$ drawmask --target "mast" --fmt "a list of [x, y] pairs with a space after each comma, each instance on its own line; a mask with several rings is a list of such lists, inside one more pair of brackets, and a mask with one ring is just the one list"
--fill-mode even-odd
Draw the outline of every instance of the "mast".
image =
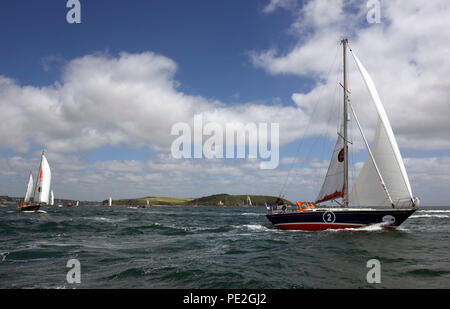
[[348, 208], [348, 200], [349, 202], [348, 194], [349, 190], [348, 189], [348, 136], [347, 132], [348, 112], [348, 96], [347, 73], [347, 63], [346, 59], [348, 39], [342, 39], [343, 51], [343, 67], [344, 99], [343, 110], [344, 114], [343, 123], [344, 155], [344, 178], [343, 199], [342, 204], [344, 208]]

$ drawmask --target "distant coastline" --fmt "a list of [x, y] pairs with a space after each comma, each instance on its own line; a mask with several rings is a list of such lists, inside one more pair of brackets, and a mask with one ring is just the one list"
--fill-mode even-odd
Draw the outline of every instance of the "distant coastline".
[[[183, 198], [161, 197], [156, 197], [152, 196], [132, 199], [125, 199], [113, 200], [113, 205], [130, 205], [134, 206], [145, 205], [148, 199], [150, 206], [265, 206], [266, 203], [274, 204], [278, 197], [274, 196], [256, 195], [233, 195], [222, 193], [224, 194], [218, 194], [197, 198]], [[288, 205], [293, 205], [292, 201], [284, 200]], [[107, 200], [103, 200], [101, 204], [107, 204]]]
[[[224, 193], [195, 198], [186, 198], [158, 197], [152, 196], [136, 198], [120, 199], [111, 201], [113, 206], [134, 206], [147, 205], [147, 199], [150, 206], [265, 206], [266, 203], [274, 204], [278, 197], [274, 196], [258, 195], [232, 195]], [[22, 200], [22, 197], [18, 197], [0, 196], [0, 205], [14, 205], [18, 203]], [[108, 200], [106, 199], [102, 201], [79, 201], [81, 205], [99, 206], [108, 204]], [[55, 199], [55, 205], [70, 203], [74, 204], [78, 200], [62, 199]], [[283, 199], [288, 205], [294, 205], [290, 200]]]

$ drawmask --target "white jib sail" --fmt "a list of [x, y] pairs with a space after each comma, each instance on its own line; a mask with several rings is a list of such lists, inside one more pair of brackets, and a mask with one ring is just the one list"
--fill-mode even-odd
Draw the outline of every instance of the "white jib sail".
[[48, 204], [50, 195], [51, 176], [51, 172], [50, 167], [46, 158], [44, 154], [42, 154], [41, 162], [38, 177], [36, 184], [33, 201], [37, 203], [44, 203]]
[[[370, 148], [393, 202], [396, 205], [409, 205], [413, 198], [409, 181], [403, 161], [394, 134], [387, 116], [374, 84], [370, 76], [354, 53], [352, 52], [353, 56], [374, 103], [378, 114], [378, 121], [374, 139]], [[368, 157], [365, 162], [361, 171], [352, 189], [350, 196], [350, 201], [354, 203], [375, 206], [383, 206], [390, 205], [388, 198], [380, 183], [379, 178], [371, 158]]]
[[26, 203], [30, 201], [33, 188], [33, 179], [31, 171], [29, 177], [28, 181], [27, 188], [24, 198], [24, 202]]
[[109, 197], [109, 204], [107, 205], [112, 206], [112, 199], [113, 198]]

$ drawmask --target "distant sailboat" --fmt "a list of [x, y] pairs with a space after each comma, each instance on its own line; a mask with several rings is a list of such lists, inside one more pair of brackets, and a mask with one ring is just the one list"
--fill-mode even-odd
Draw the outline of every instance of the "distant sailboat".
[[146, 203], [146, 205], [139, 205], [138, 208], [145, 208], [149, 206], [150, 206], [149, 200], [147, 198]]
[[252, 202], [249, 195], [247, 195], [247, 204], [248, 206], [252, 206]]
[[221, 200], [218, 202], [218, 206], [223, 206], [224, 204]]
[[54, 205], [54, 194], [52, 189], [50, 192], [50, 201], [49, 205], [52, 206]]
[[[343, 87], [344, 91], [342, 121], [328, 170], [319, 194], [315, 203], [311, 201], [297, 201], [298, 210], [294, 211], [280, 210], [273, 208], [268, 209], [267, 217], [278, 229], [299, 230], [317, 230], [355, 228], [378, 224], [385, 228], [396, 228], [416, 211], [419, 201], [418, 197], [413, 197], [407, 173], [391, 126], [374, 84], [368, 73], [354, 53], [350, 50], [353, 57], [371, 96], [378, 115], [378, 121], [374, 139], [370, 148], [363, 133], [358, 120], [349, 99], [346, 68], [347, 48], [348, 44], [347, 40], [343, 40]], [[350, 110], [358, 126], [368, 151], [368, 156], [354, 184], [351, 192], [349, 191], [348, 168], [348, 146], [347, 123], [350, 117]], [[341, 197], [341, 208], [320, 207], [319, 204], [331, 200], [337, 201]], [[376, 206], [382, 206], [378, 209], [370, 208], [349, 208], [349, 201], [359, 205]], [[398, 206], [409, 207], [405, 209], [394, 209]]]
[[24, 200], [18, 207], [20, 211], [38, 211], [41, 205], [48, 205], [50, 202], [50, 194], [51, 176], [51, 172], [50, 167], [46, 158], [44, 152], [42, 152], [40, 166], [33, 197], [33, 201], [31, 203], [31, 189], [33, 185], [33, 179], [31, 173], [30, 174], [27, 185], [27, 189], [25, 195]]
[[113, 198], [109, 197], [108, 204], [108, 206], [112, 206], [112, 199]]
[[79, 205], [79, 201], [77, 201], [75, 206], [78, 207]]

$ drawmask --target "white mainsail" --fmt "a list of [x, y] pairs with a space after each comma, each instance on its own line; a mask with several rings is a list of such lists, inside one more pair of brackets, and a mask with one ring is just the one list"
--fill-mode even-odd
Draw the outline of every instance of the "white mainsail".
[[112, 199], [110, 196], [109, 199], [108, 205], [111, 206], [112, 206]]
[[30, 201], [33, 188], [33, 180], [32, 173], [31, 171], [29, 177], [28, 181], [27, 188], [24, 198], [24, 203], [28, 203]]
[[50, 192], [50, 201], [49, 205], [53, 206], [54, 204], [54, 194], [52, 189]]
[[44, 153], [43, 153], [41, 158], [41, 162], [38, 177], [36, 184], [33, 200], [37, 203], [44, 203], [48, 204], [50, 195], [51, 176], [51, 172], [50, 167]]
[[[370, 76], [354, 53], [352, 52], [353, 56], [374, 103], [378, 114], [378, 121], [374, 139], [370, 148], [372, 152], [374, 159], [383, 178], [387, 189], [395, 206], [409, 205], [413, 200], [411, 188], [404, 164], [392, 129], [381, 101], [374, 84]], [[387, 194], [382, 187], [372, 159], [368, 157], [365, 162], [361, 171], [353, 186], [350, 196], [350, 201], [357, 204], [365, 204], [373, 206], [385, 206], [390, 204]]]
[[326, 176], [324, 182], [320, 191], [317, 197], [316, 202], [318, 203], [338, 198], [343, 196], [344, 188], [344, 139], [342, 138], [343, 126], [341, 123], [340, 129], [337, 140]]

